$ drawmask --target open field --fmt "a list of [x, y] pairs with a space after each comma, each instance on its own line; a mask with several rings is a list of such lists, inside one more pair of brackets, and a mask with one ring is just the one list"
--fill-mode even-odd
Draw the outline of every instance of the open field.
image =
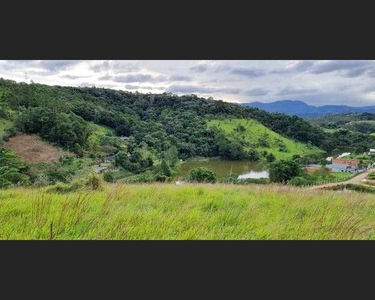
[[[288, 138], [286, 138], [271, 130], [255, 120], [247, 119], [227, 119], [225, 120], [212, 120], [208, 122], [208, 126], [217, 126], [228, 133], [228, 138], [233, 139], [237, 139], [241, 138], [255, 145], [258, 151], [266, 151], [273, 154], [278, 159], [285, 159], [299, 153], [300, 155], [321, 153], [322, 151], [315, 147], [310, 147], [300, 142], [294, 141]], [[258, 146], [259, 140], [268, 141], [269, 147]], [[240, 125], [244, 126], [245, 130], [243, 133], [236, 132], [235, 128]], [[279, 151], [280, 147], [280, 142], [286, 146], [287, 152], [283, 152]]]
[[38, 136], [34, 135], [29, 135], [25, 134], [23, 135], [19, 135], [11, 138], [8, 142], [4, 143], [3, 147], [10, 149], [15, 153], [20, 156], [23, 161], [32, 163], [47, 162], [51, 162], [58, 161], [61, 154], [61, 152], [58, 148], [44, 142]]
[[310, 190], [274, 185], [262, 186], [254, 185], [244, 186], [222, 185], [184, 185], [153, 184], [149, 185], [105, 185], [103, 190], [60, 194], [47, 193], [44, 189], [28, 189], [22, 188], [0, 191], [0, 239], [127, 239], [134, 240], [157, 239], [242, 239], [246, 240], [273, 239], [375, 239], [375, 203], [373, 195], [350, 192], [337, 192], [317, 190]]

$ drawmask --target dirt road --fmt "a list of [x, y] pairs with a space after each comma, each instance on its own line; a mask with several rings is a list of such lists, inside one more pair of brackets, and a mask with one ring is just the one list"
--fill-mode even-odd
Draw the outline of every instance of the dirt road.
[[314, 185], [316, 186], [309, 187], [309, 189], [317, 189], [329, 187], [333, 187], [338, 185], [351, 183], [352, 184], [361, 184], [362, 182], [362, 180], [366, 179], [369, 174], [375, 171], [374, 170], [373, 168], [372, 168], [348, 180], [340, 182], [335, 183], [331, 183], [319, 185]]

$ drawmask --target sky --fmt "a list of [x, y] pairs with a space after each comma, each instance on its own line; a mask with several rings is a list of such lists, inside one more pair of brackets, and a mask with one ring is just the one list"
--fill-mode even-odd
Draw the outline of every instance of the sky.
[[199, 96], [230, 102], [270, 102], [280, 100], [301, 100], [309, 104], [318, 106], [325, 105], [349, 105], [356, 106], [375, 105], [375, 60], [370, 60], [260, 60], [131, 60], [0, 60], [0, 77], [14, 80], [18, 82], [32, 82], [52, 85], [88, 87], [92, 86], [145, 93], [159, 93], [168, 92], [179, 95], [188, 94], [195, 94]]

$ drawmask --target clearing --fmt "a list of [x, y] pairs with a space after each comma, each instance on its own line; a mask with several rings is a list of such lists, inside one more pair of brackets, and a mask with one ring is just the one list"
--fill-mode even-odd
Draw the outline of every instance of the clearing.
[[49, 162], [53, 162], [58, 161], [60, 157], [63, 153], [60, 149], [45, 142], [41, 140], [38, 136], [34, 135], [30, 135], [24, 134], [25, 135], [20, 135], [10, 138], [9, 141], [4, 143], [3, 147], [8, 148], [21, 157], [22, 160], [28, 162], [32, 163]]
[[[284, 137], [268, 128], [255, 120], [249, 119], [234, 119], [216, 120], [216, 119], [208, 122], [208, 127], [216, 126], [228, 133], [228, 138], [238, 140], [242, 139], [247, 142], [250, 142], [257, 151], [266, 151], [273, 154], [278, 159], [283, 159], [291, 157], [296, 154], [302, 155], [309, 154], [316, 154], [323, 153], [323, 151], [316, 147], [310, 146], [294, 140]], [[243, 132], [238, 132], [234, 130], [241, 124], [245, 129]], [[286, 152], [279, 151], [280, 147], [285, 147]]]

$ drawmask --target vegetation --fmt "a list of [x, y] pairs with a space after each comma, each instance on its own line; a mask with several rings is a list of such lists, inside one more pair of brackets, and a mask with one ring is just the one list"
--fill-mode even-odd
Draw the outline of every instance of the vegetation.
[[205, 167], [198, 167], [200, 168], [192, 169], [190, 172], [188, 178], [189, 181], [201, 183], [203, 182], [206, 183], [215, 183], [216, 181], [216, 174], [211, 170]]
[[[275, 132], [269, 129], [257, 121], [252, 119], [218, 119], [209, 121], [208, 124], [209, 128], [217, 128], [226, 132], [226, 138], [240, 147], [242, 146], [246, 151], [256, 151], [259, 158], [261, 152], [262, 153], [266, 152], [264, 156], [266, 157], [267, 161], [271, 162], [277, 159], [284, 159], [297, 154], [303, 155], [316, 154], [322, 153], [322, 151], [315, 147], [309, 146], [300, 142], [295, 141], [289, 138], [286, 138]], [[232, 152], [236, 150], [231, 149]]]
[[282, 239], [301, 240], [349, 240], [374, 239], [375, 203], [372, 195], [352, 193], [350, 195], [325, 191], [308, 191], [296, 188], [273, 186], [259, 186], [245, 187], [234, 185], [192, 185], [180, 186], [150, 184], [152, 185], [105, 185], [102, 190], [96, 190], [89, 193], [84, 191], [71, 193], [46, 193], [44, 189], [10, 189], [0, 193], [0, 239], [40, 239], [44, 240], [81, 239], [95, 240], [118, 239], [136, 240], [163, 239], [170, 240], [201, 239], [206, 240], [229, 239], [252, 240]]
[[272, 163], [270, 166], [270, 181], [273, 182], [286, 184], [287, 183], [292, 179], [301, 175], [302, 175], [303, 172], [300, 164], [293, 160], [283, 160]]
[[[73, 167], [78, 159], [88, 159], [84, 169], [89, 173], [94, 167], [101, 168], [105, 157], [116, 155], [115, 166], [105, 164], [112, 176], [106, 175], [106, 180], [137, 182], [168, 181], [172, 178], [179, 166], [179, 161], [200, 156], [205, 157], [221, 157], [222, 159], [255, 161], [262, 160], [269, 162], [296, 154], [321, 153], [317, 147], [329, 148], [328, 136], [322, 131], [302, 119], [278, 114], [272, 114], [253, 108], [247, 108], [217, 100], [200, 98], [195, 95], [178, 96], [170, 93], [156, 94], [143, 94], [99, 88], [81, 88], [19, 83], [9, 80], [0, 79], [0, 117], [12, 128], [2, 129], [5, 133], [4, 139], [19, 134], [35, 134], [69, 154], [73, 158], [69, 162], [63, 163], [50, 162], [71, 175], [65, 177], [68, 181], [75, 176], [79, 169]], [[44, 178], [38, 170], [38, 177], [30, 176], [32, 184], [37, 183], [55, 182], [54, 178]], [[226, 122], [231, 119], [236, 120], [230, 132], [220, 126], [211, 126], [218, 122]]]

